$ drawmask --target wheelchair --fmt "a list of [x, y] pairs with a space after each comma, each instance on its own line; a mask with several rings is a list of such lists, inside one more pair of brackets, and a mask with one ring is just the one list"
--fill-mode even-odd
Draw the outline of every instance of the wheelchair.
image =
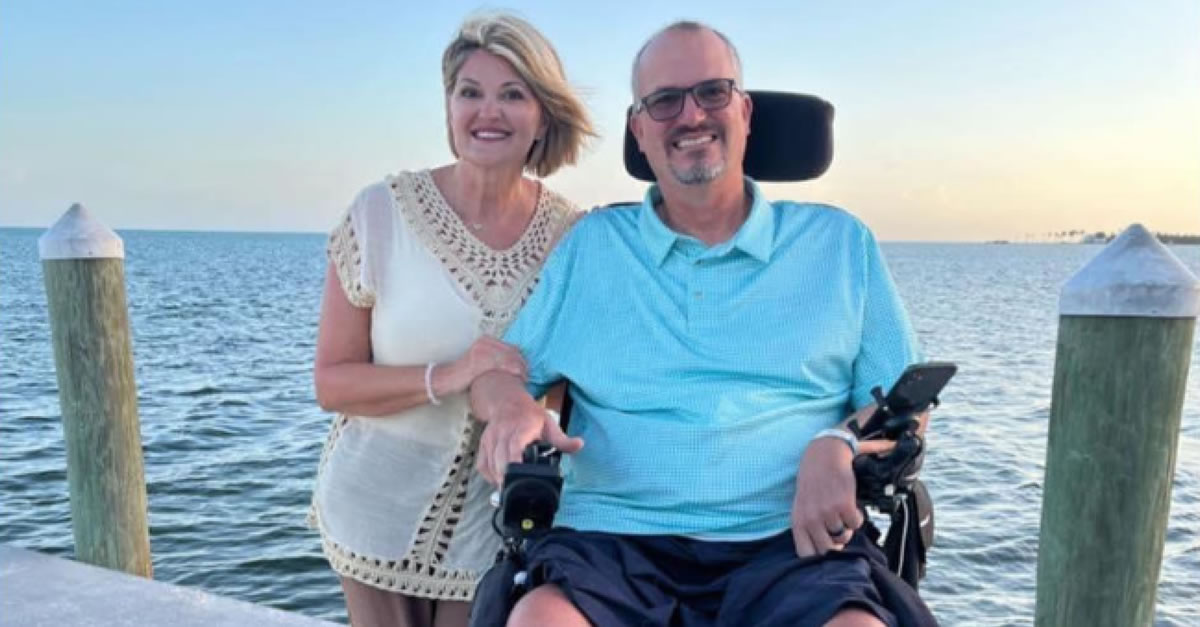
[[[858, 503], [867, 520], [859, 531], [882, 548], [890, 570], [915, 590], [925, 573], [926, 553], [933, 543], [934, 523], [932, 499], [919, 477], [926, 446], [912, 414], [889, 415], [886, 437], [898, 443], [891, 453], [883, 457], [862, 455], [854, 460]], [[562, 478], [558, 473], [559, 452], [537, 443], [526, 450], [521, 464], [510, 464], [492, 527], [505, 540], [493, 566], [480, 582], [470, 617], [470, 627], [503, 626], [514, 605], [534, 584], [527, 569], [525, 548], [551, 528]], [[814, 179], [826, 171], [832, 159], [832, 134], [833, 106], [819, 98], [803, 94], [749, 90], [754, 106], [743, 166], [746, 175], [760, 182], [793, 182]], [[627, 173], [639, 180], [652, 183], [655, 178], [630, 129], [627, 116], [624, 140], [624, 163]], [[566, 431], [572, 404], [569, 390], [561, 390], [560, 424]], [[890, 519], [884, 533], [869, 516], [869, 508]], [[873, 392], [878, 403], [884, 400], [877, 388]], [[885, 403], [879, 411], [890, 412]]]

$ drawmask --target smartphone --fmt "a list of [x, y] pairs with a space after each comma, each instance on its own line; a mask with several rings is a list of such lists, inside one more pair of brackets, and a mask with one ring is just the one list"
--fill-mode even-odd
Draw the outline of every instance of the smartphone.
[[894, 438], [907, 424], [913, 415], [926, 411], [931, 406], [937, 403], [937, 396], [957, 371], [957, 365], [949, 362], [927, 362], [911, 365], [904, 370], [886, 396], [881, 395], [879, 387], [872, 390], [878, 406], [866, 423], [857, 431], [860, 439], [877, 437]]

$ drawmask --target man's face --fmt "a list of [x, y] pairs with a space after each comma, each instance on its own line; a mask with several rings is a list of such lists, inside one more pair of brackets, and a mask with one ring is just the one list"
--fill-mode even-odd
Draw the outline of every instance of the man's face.
[[[682, 110], [675, 117], [655, 121], [645, 109], [633, 114], [630, 128], [660, 183], [668, 176], [683, 185], [705, 185], [726, 175], [735, 177], [740, 183], [751, 109], [750, 99], [736, 89], [731, 95], [728, 105], [718, 109], [699, 107], [693, 93], [684, 94]], [[638, 71], [638, 100], [668, 88], [688, 88], [712, 79], [736, 79], [737, 71], [729, 50], [718, 36], [707, 30], [691, 31], [675, 30], [662, 34], [644, 51]]]

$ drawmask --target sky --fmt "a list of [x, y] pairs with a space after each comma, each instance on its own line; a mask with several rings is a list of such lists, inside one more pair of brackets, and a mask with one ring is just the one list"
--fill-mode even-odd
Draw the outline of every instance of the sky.
[[6, 0], [0, 7], [0, 226], [48, 227], [75, 201], [113, 228], [324, 232], [331, 228], [359, 189], [397, 171], [449, 163], [439, 57], [464, 17], [476, 10], [509, 9], [534, 23], [556, 45], [571, 83], [583, 94], [601, 133], [576, 166], [552, 175], [546, 182], [584, 207], [641, 198], [645, 186], [624, 174], [620, 154], [632, 56], [650, 33], [677, 18], [699, 19], [725, 32], [740, 49], [746, 87], [816, 94], [836, 106], [834, 162], [827, 175], [811, 182], [764, 186], [770, 198], [832, 203], [862, 218], [882, 240], [949, 241], [1018, 240], [1064, 229], [1117, 231], [1137, 221], [1159, 232], [1200, 232], [1200, 0], [1002, 1], [723, 2], [529, 1], [487, 5], [449, 0], [425, 3], [340, 1], [72, 2]]

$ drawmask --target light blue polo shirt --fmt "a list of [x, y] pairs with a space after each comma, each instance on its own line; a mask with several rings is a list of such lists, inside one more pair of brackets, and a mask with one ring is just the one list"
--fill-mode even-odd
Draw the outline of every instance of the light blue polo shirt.
[[871, 232], [853, 216], [832, 206], [765, 201], [756, 184], [746, 179], [754, 199], [746, 221], [730, 241], [712, 246], [670, 230], [652, 210], [659, 191], [652, 185], [642, 203], [592, 211], [569, 232], [547, 260], [536, 289], [503, 339], [521, 348], [529, 364], [531, 393], [537, 396], [557, 380], [568, 379], [575, 403], [568, 432], [585, 440], [583, 451], [564, 459], [565, 483], [556, 525], [611, 533], [684, 535], [701, 538], [737, 540], [766, 536], [787, 529], [798, 464], [812, 435], [843, 420], [852, 409], [871, 403], [870, 389], [877, 384], [887, 389], [918, 354], [913, 330]]

